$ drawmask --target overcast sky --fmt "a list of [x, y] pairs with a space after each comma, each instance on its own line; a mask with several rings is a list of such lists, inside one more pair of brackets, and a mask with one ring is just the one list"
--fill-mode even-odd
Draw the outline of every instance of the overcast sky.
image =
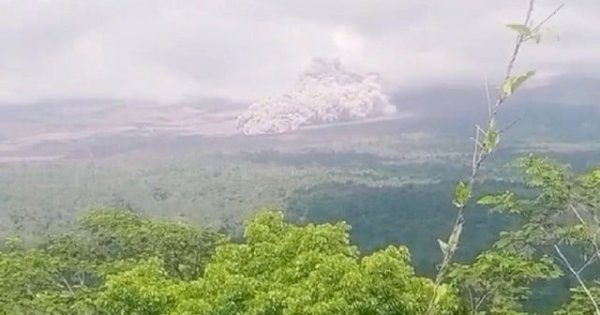
[[[26, 102], [41, 99], [100, 97], [155, 100], [168, 103], [187, 98], [214, 96], [250, 100], [280, 93], [290, 88], [298, 74], [315, 58], [339, 58], [346, 67], [359, 71], [378, 72], [389, 90], [452, 84], [482, 85], [485, 76], [493, 78], [501, 72], [511, 46], [513, 34], [502, 25], [522, 21], [527, 0], [330, 0], [326, 1], [292, 0], [41, 0], [0, 0], [0, 102]], [[542, 45], [527, 47], [519, 70], [540, 69], [538, 84], [556, 75], [600, 75], [600, 0], [565, 0], [567, 6], [549, 25], [552, 33]], [[552, 0], [539, 0], [534, 15], [538, 21], [561, 2]], [[557, 33], [562, 40], [555, 41]]]

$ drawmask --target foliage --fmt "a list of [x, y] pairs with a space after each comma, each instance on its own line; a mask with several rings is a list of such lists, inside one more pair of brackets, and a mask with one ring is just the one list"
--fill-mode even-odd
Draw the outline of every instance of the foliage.
[[[201, 274], [216, 245], [222, 241], [222, 237], [211, 231], [176, 222], [145, 219], [138, 214], [126, 211], [104, 209], [91, 212], [81, 220], [80, 224], [74, 231], [53, 237], [34, 248], [24, 248], [17, 239], [9, 239], [0, 254], [0, 314], [92, 314], [99, 306], [104, 310], [104, 305], [98, 295], [104, 286], [119, 285], [119, 281], [123, 282], [129, 276], [142, 268], [138, 261], [152, 259], [160, 260], [167, 276], [174, 281], [182, 279], [192, 279]], [[113, 275], [125, 273], [117, 281]]]
[[[219, 247], [202, 280], [195, 283], [196, 295], [181, 303], [177, 308], [176, 314], [421, 314], [427, 305], [427, 297], [433, 288], [433, 283], [428, 279], [416, 277], [409, 263], [408, 249], [401, 247], [389, 247], [370, 256], [360, 258], [356, 249], [350, 245], [346, 225], [342, 223], [335, 224], [309, 225], [302, 227], [284, 223], [281, 213], [260, 213], [246, 228], [244, 244], [227, 244]], [[452, 314], [458, 310], [456, 298], [450, 289], [445, 287], [446, 293], [439, 299], [441, 314]]]
[[600, 268], [600, 169], [596, 168], [589, 172], [580, 175], [574, 174], [565, 166], [545, 158], [531, 155], [526, 158], [521, 159], [519, 164], [524, 176], [524, 180], [533, 190], [533, 195], [521, 197], [512, 192], [508, 191], [501, 194], [484, 196], [480, 199], [480, 203], [490, 205], [497, 211], [519, 215], [520, 223], [518, 228], [503, 233], [494, 247], [505, 252], [533, 257], [541, 255], [547, 255], [553, 258], [555, 264], [561, 267], [563, 272], [576, 282], [572, 299], [566, 309], [576, 314], [582, 310], [593, 310], [584, 314], [600, 314], [598, 295], [593, 281], [598, 281], [597, 275]]
[[[581, 175], [572, 174], [566, 167], [546, 159], [530, 156], [519, 162], [530, 191], [513, 191], [481, 196], [479, 203], [520, 219], [517, 226], [501, 234], [493, 249], [483, 251], [472, 263], [450, 264], [446, 284], [436, 285], [433, 280], [416, 275], [411, 265], [408, 249], [401, 246], [391, 246], [363, 256], [350, 242], [349, 227], [345, 222], [298, 225], [286, 222], [281, 212], [262, 211], [249, 221], [241, 242], [230, 242], [217, 233], [175, 221], [148, 219], [130, 210], [101, 209], [90, 212], [70, 231], [50, 238], [36, 247], [28, 247], [17, 238], [8, 239], [0, 252], [0, 314], [172, 314], [423, 314], [429, 309], [430, 298], [436, 290], [435, 308], [437, 314], [526, 314], [523, 305], [531, 295], [534, 285], [563, 275], [580, 278], [568, 303], [556, 310], [556, 314], [593, 314], [594, 308], [589, 296], [598, 297], [598, 287], [594, 281], [596, 259], [592, 259], [597, 239], [593, 228], [599, 203], [600, 172], [596, 169]], [[568, 266], [580, 262], [583, 268], [572, 274]], [[565, 254], [562, 259], [553, 252], [554, 245], [560, 246]]]
[[[532, 16], [535, 0], [530, 0], [523, 24], [509, 24], [508, 27], [518, 32], [511, 56], [506, 67], [506, 72], [494, 104], [487, 90], [487, 99], [488, 115], [485, 127], [476, 126], [471, 164], [471, 169], [468, 182], [461, 181], [457, 184], [452, 202], [457, 209], [456, 218], [446, 242], [438, 238], [438, 243], [442, 252], [442, 259], [435, 280], [436, 285], [440, 285], [446, 278], [451, 263], [459, 246], [465, 223], [465, 211], [472, 196], [472, 192], [477, 181], [483, 164], [498, 148], [503, 130], [498, 127], [497, 119], [500, 107], [510, 98], [522, 84], [534, 75], [536, 71], [530, 71], [521, 75], [513, 75], [515, 65], [523, 44], [534, 37], [539, 44], [538, 29], [558, 11], [553, 13], [540, 24], [534, 27], [532, 23]], [[438, 292], [434, 289], [427, 315], [434, 315], [437, 311], [434, 301], [436, 300]]]
[[[534, 285], [560, 277], [568, 277], [573, 283], [570, 300], [553, 314], [600, 314], [600, 285], [600, 168], [578, 176], [563, 165], [532, 156], [522, 160], [521, 167], [530, 193], [521, 196], [514, 190], [482, 197], [478, 202], [519, 221], [514, 228], [501, 233], [493, 247], [481, 253], [471, 262], [454, 263], [466, 226], [466, 211], [479, 187], [483, 162], [496, 153], [507, 126], [500, 129], [498, 110], [536, 71], [514, 74], [514, 66], [522, 45], [528, 41], [541, 42], [542, 27], [562, 6], [536, 25], [531, 22], [534, 0], [530, 0], [524, 24], [508, 24], [517, 34], [515, 45], [494, 104], [488, 98], [488, 116], [484, 125], [476, 127], [469, 177], [455, 185], [452, 202], [456, 208], [454, 222], [447, 240], [438, 239], [442, 260], [435, 279], [418, 276], [412, 268], [408, 248], [392, 245], [364, 256], [350, 243], [349, 227], [345, 222], [297, 225], [286, 222], [281, 212], [260, 211], [247, 225], [242, 239], [238, 242], [229, 241], [218, 233], [179, 222], [145, 218], [131, 210], [130, 196], [104, 195], [104, 201], [125, 206], [126, 210], [107, 209], [92, 211], [67, 232], [52, 236], [35, 246], [23, 245], [21, 238], [9, 238], [0, 250], [0, 314], [70, 314], [197, 315], [244, 314], [255, 315], [330, 314], [383, 315], [387, 314], [508, 315], [526, 314], [524, 305], [533, 292]], [[143, 175], [120, 183], [126, 186], [136, 185], [143, 190], [141, 201], [151, 196], [160, 212], [182, 200], [210, 204], [211, 214], [222, 219], [266, 200], [280, 205], [289, 202], [292, 193], [327, 183], [354, 184], [364, 188], [398, 187], [431, 182], [432, 178], [413, 171], [410, 154], [390, 158], [388, 149], [386, 157], [360, 156], [378, 166], [358, 170], [353, 163], [335, 169], [302, 165], [291, 168], [270, 166], [242, 172], [240, 165], [224, 167], [223, 154], [217, 154], [217, 164], [193, 174], [175, 163], [167, 166], [166, 173], [195, 184], [203, 182], [206, 186], [183, 192], [180, 185], [162, 186], [163, 179], [147, 169], [135, 169]], [[31, 212], [12, 209], [8, 217], [21, 233], [27, 229], [26, 223], [38, 213], [46, 215], [38, 224], [46, 232], [53, 223], [50, 218], [62, 225], [70, 219], [69, 211], [49, 215], [37, 208]], [[117, 172], [102, 178], [112, 187], [121, 174]], [[268, 187], [256, 185], [258, 175], [270, 179]], [[445, 152], [436, 157], [444, 160], [463, 156]], [[304, 224], [307, 220], [308, 209], [303, 209], [297, 219]], [[12, 195], [8, 194], [1, 199], [4, 206], [12, 201]], [[75, 205], [90, 196], [77, 195]], [[63, 174], [50, 172], [49, 181]], [[97, 180], [97, 171], [92, 164], [93, 181]], [[61, 184], [59, 190], [68, 190], [72, 187]], [[218, 178], [216, 186], [206, 178]], [[243, 197], [250, 195], [259, 196], [249, 201]], [[79, 177], [71, 185], [80, 186]], [[148, 177], [156, 177], [149, 186]], [[280, 176], [292, 172], [291, 178]], [[460, 163], [455, 170], [465, 168]]]
[[[580, 315], [593, 314], [595, 310], [590, 303], [589, 297], [581, 287], [572, 289], [572, 294], [570, 302], [565, 305], [559, 310], [554, 313], [556, 315]], [[596, 285], [590, 288], [594, 298], [600, 300], [600, 286]]]
[[156, 258], [152, 258], [142, 262], [131, 269], [114, 275], [109, 275], [105, 283], [102, 287], [98, 295], [96, 303], [103, 314], [159, 315], [162, 314], [167, 314], [179, 297], [181, 293], [177, 285], [178, 281], [170, 277], [164, 266], [160, 260]]
[[[135, 314], [139, 315], [168, 314], [423, 314], [434, 286], [431, 280], [416, 276], [409, 262], [410, 258], [407, 248], [392, 246], [362, 258], [357, 249], [350, 244], [347, 225], [343, 223], [299, 226], [284, 222], [282, 212], [261, 212], [247, 226], [243, 243], [215, 242], [220, 238], [204, 239], [203, 254], [211, 253], [210, 247], [217, 246], [202, 274], [184, 274], [171, 268], [173, 256], [165, 254], [163, 247], [144, 243], [161, 242], [161, 238], [151, 238], [143, 227], [158, 227], [153, 233], [163, 237], [167, 245], [174, 235], [187, 235], [179, 241], [198, 240], [189, 234], [192, 227], [177, 223], [147, 220], [134, 213], [111, 210], [93, 211], [81, 221], [80, 230], [54, 238], [40, 247], [25, 249], [12, 239], [0, 255], [0, 314]], [[460, 314], [461, 303], [453, 288], [443, 284], [437, 303], [441, 314]], [[167, 251], [185, 262], [198, 252], [195, 246], [183, 246]], [[78, 242], [74, 235], [87, 236]]]
[[471, 265], [455, 265], [449, 274], [451, 280], [465, 295], [470, 314], [485, 314], [510, 315], [525, 314], [522, 310], [522, 302], [529, 298], [531, 284], [535, 281], [552, 279], [558, 277], [561, 273], [557, 266], [548, 258], [543, 258], [538, 261], [516, 254], [501, 253], [492, 251], [481, 253]]
[[[116, 211], [110, 210], [98, 210], [90, 213], [81, 221], [82, 231], [74, 238], [90, 240], [84, 244], [87, 260], [91, 260], [97, 263], [103, 263], [117, 261], [146, 259], [152, 257], [156, 257], [162, 260], [169, 275], [182, 279], [194, 279], [201, 274], [206, 263], [217, 243], [223, 239], [211, 230], [200, 229], [184, 223], [171, 221], [151, 220], [145, 219], [139, 214], [128, 211]], [[60, 249], [61, 243], [59, 238], [58, 242], [52, 241], [47, 245], [49, 250], [53, 252]]]
[[[500, 142], [502, 132], [511, 125], [501, 129], [498, 126], [497, 120], [500, 107], [530, 78], [535, 75], [535, 71], [530, 71], [520, 75], [513, 75], [515, 65], [523, 44], [529, 40], [535, 40], [538, 44], [541, 39], [540, 28], [563, 7], [560, 6], [540, 23], [535, 26], [532, 21], [532, 17], [535, 1], [530, 0], [523, 24], [511, 24], [507, 26], [518, 33], [511, 56], [506, 67], [506, 72], [494, 103], [492, 103], [489, 91], [487, 91], [487, 99], [488, 115], [485, 127], [476, 126], [471, 164], [471, 170], [468, 183], [460, 181], [456, 187], [453, 202], [458, 210], [452, 229], [446, 241], [438, 240], [442, 254], [442, 259], [436, 276], [435, 283], [437, 287], [446, 280], [450, 265], [459, 246], [465, 222], [465, 211], [472, 196], [472, 192], [477, 181], [483, 164], [497, 149]], [[438, 311], [434, 303], [438, 293], [437, 288], [433, 293], [430, 304], [427, 310], [427, 315], [433, 315]], [[474, 311], [477, 312], [477, 306]]]
[[72, 270], [67, 257], [57, 257], [36, 249], [13, 248], [0, 253], [0, 314], [82, 314], [93, 308], [91, 297], [92, 291], [85, 284], [76, 282], [72, 277]]

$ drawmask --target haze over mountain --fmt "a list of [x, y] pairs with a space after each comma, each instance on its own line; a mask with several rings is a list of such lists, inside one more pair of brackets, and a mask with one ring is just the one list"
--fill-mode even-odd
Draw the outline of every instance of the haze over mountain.
[[[0, 152], [8, 156], [24, 147], [98, 137], [142, 136], [230, 136], [302, 129], [312, 124], [326, 126], [349, 120], [365, 119], [369, 128], [356, 127], [356, 133], [373, 131], [373, 119], [387, 118], [377, 129], [451, 132], [472, 130], [474, 119], [485, 114], [485, 77], [493, 89], [503, 75], [500, 65], [509, 53], [505, 48], [514, 35], [502, 25], [511, 20], [518, 21], [524, 4], [520, 1], [462, 1], [454, 3], [424, 3], [420, 1], [379, 1], [367, 4], [361, 1], [328, 2], [317, 9], [300, 1], [288, 1], [285, 6], [276, 1], [223, 3], [218, 1], [141, 2], [108, 0], [95, 2], [39, 2], [35, 6], [19, 1], [1, 1], [0, 38], [4, 46], [0, 53]], [[529, 45], [516, 71], [537, 70], [536, 78], [507, 105], [506, 121], [518, 118], [548, 127], [559, 117], [574, 117], [569, 124], [589, 126], [596, 119], [600, 57], [596, 54], [600, 9], [598, 1], [582, 0], [569, 3], [550, 25], [541, 46]], [[321, 72], [330, 72], [324, 81], [305, 73], [314, 59], [339, 60], [341, 67], [322, 67]], [[550, 12], [559, 1], [540, 1], [534, 15], [538, 18]], [[335, 83], [335, 89], [323, 88], [337, 76], [351, 78], [348, 85]]]

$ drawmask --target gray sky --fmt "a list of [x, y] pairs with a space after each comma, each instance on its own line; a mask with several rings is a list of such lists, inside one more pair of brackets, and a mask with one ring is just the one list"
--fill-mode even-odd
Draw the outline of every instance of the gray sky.
[[[211, 96], [250, 100], [282, 92], [291, 87], [299, 73], [315, 58], [339, 58], [345, 67], [359, 71], [378, 72], [389, 90], [449, 84], [483, 85], [484, 75], [492, 80], [501, 73], [514, 36], [503, 24], [521, 21], [527, 0], [332, 0], [327, 1], [285, 0], [0, 0], [0, 102], [23, 102], [52, 98], [92, 98], [101, 97], [154, 100], [168, 103], [190, 98]], [[528, 46], [518, 70], [539, 69], [538, 84], [560, 75], [595, 75], [600, 69], [600, 0], [565, 0], [567, 7], [549, 24], [552, 35], [541, 46]], [[553, 0], [538, 0], [535, 16], [540, 19], [561, 2]], [[562, 40], [555, 40], [557, 33]]]

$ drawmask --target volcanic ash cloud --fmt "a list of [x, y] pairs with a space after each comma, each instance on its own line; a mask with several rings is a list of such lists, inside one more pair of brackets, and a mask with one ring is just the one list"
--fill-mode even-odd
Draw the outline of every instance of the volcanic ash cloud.
[[303, 126], [357, 120], [373, 117], [393, 114], [397, 111], [383, 92], [377, 75], [367, 75], [348, 72], [342, 68], [338, 61], [331, 61], [315, 60], [309, 69], [300, 76], [294, 89], [289, 93], [276, 97], [269, 98], [255, 102], [242, 114], [237, 118], [237, 126], [245, 135], [282, 133], [291, 131]]

